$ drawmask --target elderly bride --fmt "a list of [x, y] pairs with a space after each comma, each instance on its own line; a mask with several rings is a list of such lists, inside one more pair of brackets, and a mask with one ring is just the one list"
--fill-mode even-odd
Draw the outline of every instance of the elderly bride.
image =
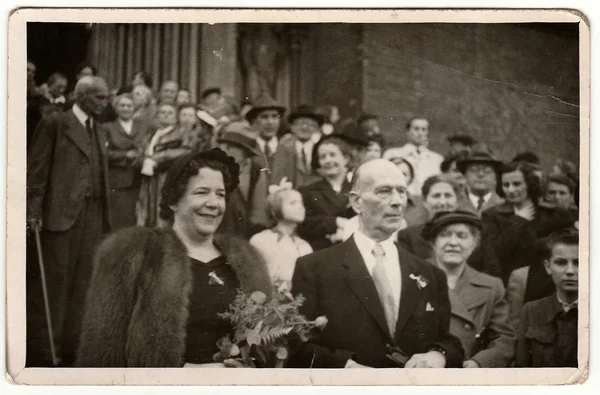
[[233, 331], [231, 324], [216, 314], [226, 311], [240, 289], [249, 294], [257, 290], [271, 296], [271, 287], [267, 269], [259, 253], [245, 241], [222, 235], [214, 236], [225, 212], [227, 197], [239, 184], [239, 166], [219, 148], [204, 152], [180, 157], [170, 167], [163, 186], [160, 213], [161, 217], [173, 225], [167, 228], [152, 228], [134, 227], [124, 229], [107, 238], [97, 250], [82, 325], [82, 336], [77, 357], [77, 367], [179, 367], [185, 364], [204, 364], [213, 362], [213, 354], [217, 352], [217, 340]]

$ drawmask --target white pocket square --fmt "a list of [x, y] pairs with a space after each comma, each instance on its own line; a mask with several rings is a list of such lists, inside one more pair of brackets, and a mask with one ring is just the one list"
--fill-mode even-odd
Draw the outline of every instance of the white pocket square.
[[428, 302], [426, 306], [426, 311], [430, 312], [435, 310], [432, 305]]

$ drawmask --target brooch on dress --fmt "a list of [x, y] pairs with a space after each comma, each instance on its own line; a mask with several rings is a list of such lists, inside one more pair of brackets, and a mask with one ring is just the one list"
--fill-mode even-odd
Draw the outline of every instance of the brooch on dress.
[[217, 284], [221, 286], [224, 286], [224, 280], [217, 276], [217, 275], [214, 270], [208, 274], [209, 280], [209, 285], [213, 285]]

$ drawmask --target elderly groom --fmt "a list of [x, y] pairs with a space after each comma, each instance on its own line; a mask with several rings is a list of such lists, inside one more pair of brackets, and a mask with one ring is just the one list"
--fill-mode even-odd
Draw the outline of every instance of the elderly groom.
[[[462, 367], [463, 352], [459, 340], [449, 334], [450, 306], [445, 274], [431, 264], [401, 249], [394, 243], [393, 234], [399, 227], [407, 201], [406, 182], [400, 170], [388, 160], [372, 160], [361, 165], [354, 174], [350, 201], [359, 218], [359, 230], [345, 242], [298, 259], [293, 278], [293, 293], [307, 297], [300, 311], [310, 319], [322, 315], [328, 316], [328, 325], [312, 342], [302, 344], [294, 354], [292, 364], [296, 367], [331, 368], [373, 367], [382, 368], [402, 366], [424, 368]], [[396, 353], [397, 364], [389, 356], [393, 347]]]

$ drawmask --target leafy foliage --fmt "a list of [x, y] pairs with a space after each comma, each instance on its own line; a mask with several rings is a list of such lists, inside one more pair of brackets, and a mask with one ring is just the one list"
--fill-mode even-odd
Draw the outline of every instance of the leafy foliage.
[[228, 311], [219, 314], [220, 317], [229, 321], [233, 324], [235, 330], [233, 340], [228, 335], [216, 342], [220, 351], [212, 358], [217, 362], [225, 362], [233, 360], [243, 366], [254, 367], [281, 367], [289, 354], [288, 340], [296, 338], [304, 342], [309, 340], [312, 332], [316, 328], [322, 329], [328, 321], [325, 317], [319, 317], [314, 321], [309, 321], [298, 311], [305, 301], [303, 295], [292, 296], [287, 285], [282, 283], [273, 293], [271, 300], [267, 302], [266, 294], [258, 291], [248, 295], [239, 290]]

